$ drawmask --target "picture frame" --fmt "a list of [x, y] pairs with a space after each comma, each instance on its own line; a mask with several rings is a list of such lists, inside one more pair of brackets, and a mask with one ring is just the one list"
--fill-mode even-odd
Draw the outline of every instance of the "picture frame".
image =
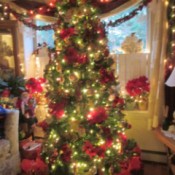
[[18, 24], [17, 26], [17, 21], [6, 20], [4, 21], [0, 21], [0, 78], [4, 80], [8, 80], [10, 77], [20, 75], [20, 65], [18, 57], [18, 43], [17, 30]]

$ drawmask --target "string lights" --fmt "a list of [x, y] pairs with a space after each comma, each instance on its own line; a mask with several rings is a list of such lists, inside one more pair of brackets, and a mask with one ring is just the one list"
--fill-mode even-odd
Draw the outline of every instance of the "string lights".
[[[11, 12], [16, 19], [17, 20], [21, 22], [25, 25], [36, 30], [53, 30], [57, 28], [59, 24], [58, 22], [43, 26], [37, 26], [33, 21], [33, 19], [37, 17], [39, 15], [46, 15], [51, 12], [56, 10], [55, 9], [56, 5], [55, 6], [55, 1], [51, 1], [48, 5], [42, 6], [36, 9], [32, 10], [28, 10], [28, 11], [23, 13], [19, 13], [14, 9], [11, 8], [9, 4], [4, 4], [0, 3], [0, 12], [2, 12], [0, 15], [0, 20], [8, 20]], [[107, 25], [112, 27], [120, 24], [128, 20], [129, 20], [138, 14], [138, 13], [143, 7], [148, 5], [152, 0], [142, 0], [142, 1], [139, 6], [127, 15], [114, 21], [110, 21]], [[109, 3], [113, 0], [101, 0], [98, 2], [103, 3]], [[73, 22], [76, 23], [76, 20]], [[85, 8], [84, 10], [86, 10]]]
[[165, 67], [165, 72], [166, 70], [165, 76], [168, 76], [171, 72], [175, 65], [174, 62], [175, 64], [175, 1], [173, 0], [168, 0], [164, 2], [167, 7], [167, 21], [168, 21], [166, 25], [167, 30], [168, 34], [167, 52], [167, 57], [164, 61]]

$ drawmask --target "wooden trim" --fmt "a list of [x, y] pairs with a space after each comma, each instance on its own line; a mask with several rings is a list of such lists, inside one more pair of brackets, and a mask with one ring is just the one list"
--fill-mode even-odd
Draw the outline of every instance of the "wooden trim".
[[167, 137], [162, 133], [160, 128], [157, 128], [153, 130], [153, 131], [155, 135], [158, 139], [159, 140], [165, 145], [169, 148], [174, 152], [175, 152], [175, 140], [172, 139]]

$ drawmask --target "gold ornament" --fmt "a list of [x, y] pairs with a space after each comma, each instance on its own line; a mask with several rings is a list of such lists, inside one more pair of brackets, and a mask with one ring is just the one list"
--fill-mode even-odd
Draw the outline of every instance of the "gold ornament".
[[62, 72], [62, 68], [60, 64], [58, 64], [56, 68], [56, 69], [58, 72]]
[[115, 97], [115, 94], [111, 94], [108, 98], [108, 99], [110, 102], [114, 101]]
[[38, 98], [38, 104], [41, 105], [47, 104], [47, 100], [44, 94], [41, 94]]
[[73, 74], [72, 73], [69, 77], [69, 80], [72, 82], [74, 82], [78, 80], [76, 76]]
[[93, 96], [94, 94], [94, 92], [92, 88], [89, 88], [87, 91], [87, 96]]

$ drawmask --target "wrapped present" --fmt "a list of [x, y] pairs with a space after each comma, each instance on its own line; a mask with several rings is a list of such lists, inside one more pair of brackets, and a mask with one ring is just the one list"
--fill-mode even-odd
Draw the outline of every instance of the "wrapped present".
[[21, 149], [21, 154], [22, 158], [29, 159], [36, 159], [40, 153], [41, 147], [42, 144], [40, 142], [32, 141], [27, 141], [29, 142], [24, 142], [24, 143], [20, 145]]
[[4, 126], [5, 118], [7, 113], [5, 109], [1, 106], [0, 107], [0, 139], [3, 139], [5, 137], [4, 130]]

